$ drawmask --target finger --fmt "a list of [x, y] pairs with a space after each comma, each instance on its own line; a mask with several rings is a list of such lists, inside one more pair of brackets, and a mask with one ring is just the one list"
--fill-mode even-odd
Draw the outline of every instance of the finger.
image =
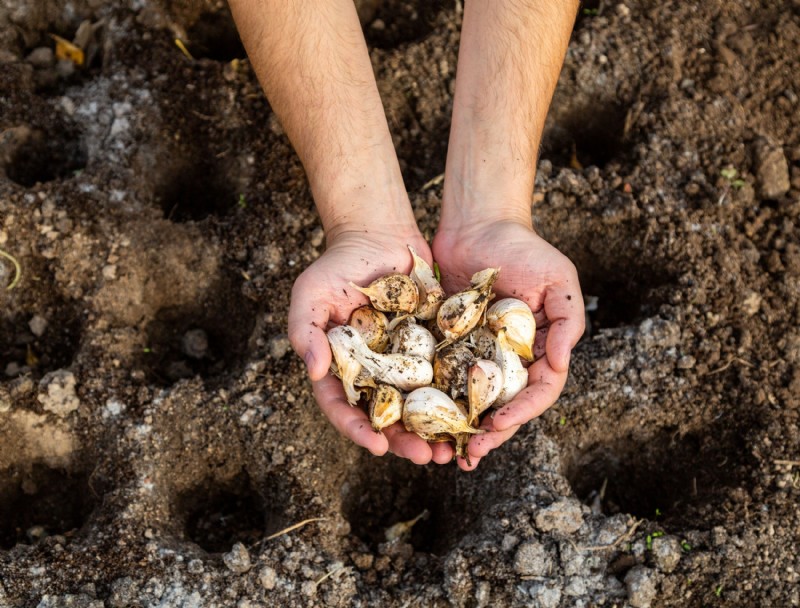
[[470, 472], [476, 469], [480, 461], [480, 458], [472, 457], [470, 454], [470, 459], [469, 464], [466, 459], [460, 456], [456, 458], [458, 467], [463, 471]]
[[516, 425], [500, 431], [495, 429], [491, 417], [487, 417], [488, 423], [481, 424], [481, 428], [486, 428], [488, 432], [471, 438], [468, 448], [471, 458], [481, 458], [486, 456], [490, 451], [499, 447], [519, 430], [520, 426]]
[[540, 415], [554, 403], [560, 394], [566, 382], [567, 372], [554, 370], [549, 363], [549, 355], [537, 361], [528, 368], [529, 380], [529, 385], [509, 403], [496, 412], [493, 421], [494, 428], [499, 431], [504, 431], [514, 426], [519, 426]]
[[396, 423], [382, 430], [388, 441], [390, 452], [400, 457], [408, 459], [417, 464], [421, 465], [429, 463], [432, 458], [432, 450], [428, 443], [414, 433], [408, 432], [400, 423]]
[[387, 439], [383, 434], [374, 432], [367, 416], [360, 408], [350, 406], [345, 397], [341, 382], [331, 375], [327, 375], [321, 380], [312, 383], [315, 398], [321, 410], [340, 434], [348, 438], [358, 445], [365, 448], [375, 455], [382, 456], [387, 452], [389, 445]]
[[450, 443], [444, 442], [430, 444], [432, 455], [432, 460], [437, 464], [446, 464], [452, 461], [454, 453], [453, 448]]
[[547, 317], [550, 321], [547, 337], [546, 346], [547, 357], [553, 369], [557, 372], [566, 372], [568, 368], [571, 349], [577, 344], [585, 330], [585, 313], [582, 295], [576, 277], [564, 284], [552, 287], [548, 290], [544, 304]]
[[329, 305], [323, 300], [316, 299], [316, 294], [306, 285], [306, 281], [302, 276], [296, 281], [292, 291], [291, 302], [288, 319], [288, 335], [294, 349], [305, 362], [311, 381], [320, 381], [326, 376], [330, 367], [332, 354], [324, 330], [328, 322], [330, 315]]

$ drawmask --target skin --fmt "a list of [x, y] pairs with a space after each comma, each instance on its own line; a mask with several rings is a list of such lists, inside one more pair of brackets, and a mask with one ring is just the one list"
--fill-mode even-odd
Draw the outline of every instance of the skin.
[[474, 272], [489, 266], [502, 268], [495, 292], [524, 299], [535, 313], [538, 326], [536, 350], [543, 356], [529, 368], [529, 387], [482, 425], [488, 432], [470, 439], [471, 467], [459, 457], [460, 468], [474, 470], [481, 458], [510, 438], [521, 425], [545, 411], [559, 395], [566, 380], [570, 351], [583, 333], [584, 311], [576, 270], [567, 259], [532, 230], [531, 203], [537, 153], [544, 121], [565, 53], [577, 8], [576, 1], [470, 0], [465, 7], [440, 226], [431, 250], [418, 230], [403, 182], [362, 32], [352, 0], [231, 0], [230, 4], [248, 54], [270, 102], [303, 163], [327, 238], [327, 250], [295, 282], [289, 314], [289, 336], [295, 350], [305, 360], [318, 405], [340, 433], [378, 456], [388, 451], [419, 464], [450, 462], [455, 454], [447, 443], [429, 444], [397, 424], [375, 434], [364, 412], [347, 404], [340, 382], [328, 374], [331, 355], [324, 332], [327, 327], [346, 322], [351, 311], [368, 300], [348, 284], [365, 285], [387, 272], [410, 272], [411, 259], [406, 246], [410, 243], [429, 264], [436, 255], [448, 293], [464, 287]]

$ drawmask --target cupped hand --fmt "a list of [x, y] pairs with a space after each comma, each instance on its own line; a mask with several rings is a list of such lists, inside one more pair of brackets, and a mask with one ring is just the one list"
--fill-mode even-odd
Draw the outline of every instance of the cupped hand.
[[442, 274], [442, 281], [447, 293], [452, 293], [468, 286], [471, 274], [488, 267], [500, 267], [500, 275], [493, 289], [498, 298], [513, 297], [525, 301], [534, 313], [537, 325], [534, 347], [535, 361], [528, 369], [528, 386], [508, 404], [484, 418], [481, 427], [488, 432], [471, 437], [468, 448], [471, 464], [459, 457], [459, 466], [465, 470], [474, 469], [481, 458], [513, 436], [521, 425], [540, 415], [556, 401], [566, 382], [571, 351], [584, 332], [585, 322], [583, 299], [575, 267], [567, 258], [527, 226], [513, 221], [499, 221], [486, 225], [477, 225], [458, 231], [439, 230], [433, 242], [433, 252]]
[[316, 400], [324, 414], [341, 434], [376, 455], [383, 455], [388, 451], [419, 464], [426, 464], [432, 460], [443, 465], [454, 457], [450, 444], [429, 444], [413, 433], [407, 432], [400, 421], [377, 434], [372, 428], [367, 414], [358, 407], [349, 406], [341, 382], [329, 373], [332, 355], [325, 333], [329, 327], [345, 324], [354, 309], [369, 302], [365, 296], [350, 286], [350, 281], [363, 287], [380, 276], [394, 272], [409, 273], [413, 264], [407, 245], [413, 246], [418, 253], [431, 264], [432, 260], [429, 246], [415, 226], [407, 230], [382, 226], [379, 231], [339, 233], [329, 241], [326, 252], [299, 276], [293, 287], [289, 315], [289, 337], [294, 349], [306, 363]]

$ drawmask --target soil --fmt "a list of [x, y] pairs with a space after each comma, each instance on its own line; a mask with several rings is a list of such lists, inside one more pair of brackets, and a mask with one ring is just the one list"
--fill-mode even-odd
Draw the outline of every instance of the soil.
[[[226, 7], [214, 0], [7, 1], [0, 8], [0, 246], [22, 264], [22, 278], [14, 290], [0, 290], [0, 607], [291, 606], [795, 606], [800, 604], [800, 237], [800, 4], [796, 2], [588, 2], [581, 8], [547, 125], [534, 196], [536, 229], [575, 261], [589, 305], [589, 331], [574, 352], [569, 383], [557, 404], [467, 475], [450, 466], [418, 467], [393, 457], [374, 458], [339, 437], [316, 408], [300, 360], [289, 350], [285, 332], [290, 289], [296, 276], [322, 252], [323, 235], [302, 171], [247, 62]], [[418, 221], [429, 238], [437, 225], [441, 186], [425, 184], [442, 173], [456, 67], [460, 8], [449, 2], [362, 2], [362, 15], [373, 63]], [[98, 26], [84, 67], [53, 61], [51, 33], [71, 40], [84, 20]], [[428, 510], [407, 539], [385, 542], [384, 529]], [[0, 282], [7, 286], [16, 274], [9, 260], [0, 257]], [[273, 538], [269, 535], [310, 518], [321, 518]], [[174, 44], [183, 40], [191, 59]]]

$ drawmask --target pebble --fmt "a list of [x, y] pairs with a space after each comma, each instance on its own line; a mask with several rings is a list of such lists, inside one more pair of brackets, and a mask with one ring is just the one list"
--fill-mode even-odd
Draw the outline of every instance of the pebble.
[[656, 596], [656, 586], [652, 570], [642, 566], [635, 566], [626, 575], [624, 580], [627, 588], [628, 596], [628, 601], [633, 608], [649, 608]]
[[52, 49], [48, 47], [37, 47], [26, 57], [26, 61], [37, 68], [46, 68], [53, 65], [55, 57]]
[[275, 570], [268, 566], [266, 566], [260, 570], [259, 575], [259, 581], [262, 586], [267, 590], [273, 590], [277, 583], [277, 575]]
[[48, 325], [48, 321], [42, 316], [37, 314], [33, 316], [30, 320], [28, 324], [29, 328], [35, 337], [41, 337], [44, 333]]
[[79, 408], [80, 402], [76, 394], [76, 379], [73, 373], [66, 370], [59, 370], [46, 374], [40, 382], [40, 390], [47, 391], [39, 394], [37, 398], [45, 410], [63, 418]]
[[208, 334], [202, 329], [193, 329], [186, 332], [182, 339], [182, 351], [188, 356], [195, 359], [202, 359], [208, 354], [209, 346]]
[[288, 337], [285, 335], [280, 335], [271, 339], [269, 343], [270, 358], [277, 360], [282, 359], [291, 349], [291, 344]]
[[681, 545], [677, 537], [671, 536], [665, 536], [653, 539], [652, 544], [652, 554], [655, 565], [662, 571], [666, 573], [670, 573], [674, 571], [680, 561], [682, 552]]
[[561, 589], [556, 585], [543, 583], [533, 585], [529, 588], [528, 592], [531, 598], [535, 601], [534, 605], [540, 608], [558, 608], [561, 598]]
[[535, 516], [535, 525], [543, 532], [554, 532], [562, 534], [571, 534], [579, 530], [583, 523], [583, 518], [581, 505], [578, 501], [571, 499], [562, 499], [539, 511]]
[[223, 561], [227, 568], [233, 572], [238, 574], [242, 574], [248, 572], [252, 566], [249, 552], [245, 546], [241, 543], [237, 543], [232, 547], [231, 551], [223, 555]]
[[0, 383], [0, 413], [8, 412], [11, 408], [12, 404], [11, 396], [7, 388]]
[[758, 183], [760, 196], [764, 199], [778, 199], [788, 192], [790, 185], [788, 163], [781, 147], [771, 143], [764, 138], [759, 138], [755, 144], [756, 167], [755, 171]]
[[543, 545], [535, 541], [529, 541], [520, 545], [515, 555], [513, 567], [516, 573], [523, 576], [545, 576], [549, 575], [553, 567], [553, 562], [546, 549]]
[[696, 364], [696, 358], [690, 355], [685, 355], [678, 360], [676, 365], [678, 369], [692, 369]]

